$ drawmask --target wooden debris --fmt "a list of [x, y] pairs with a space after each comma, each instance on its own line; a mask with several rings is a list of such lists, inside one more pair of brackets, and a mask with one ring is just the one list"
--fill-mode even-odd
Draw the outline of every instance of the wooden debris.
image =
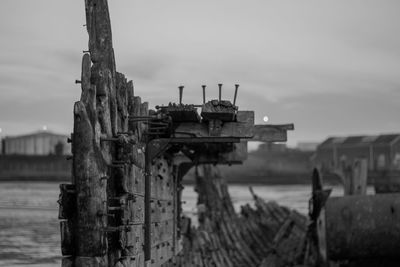
[[307, 218], [297, 212], [281, 206], [274, 202], [267, 202], [253, 193], [255, 208], [248, 205], [242, 206], [240, 215], [236, 213], [229, 195], [226, 183], [215, 168], [209, 165], [201, 165], [202, 174], [197, 173], [196, 191], [198, 192], [198, 212], [199, 226], [191, 229], [184, 234], [184, 247], [182, 252], [171, 261], [178, 266], [266, 266], [270, 267], [281, 266], [299, 266], [304, 263], [307, 240]]

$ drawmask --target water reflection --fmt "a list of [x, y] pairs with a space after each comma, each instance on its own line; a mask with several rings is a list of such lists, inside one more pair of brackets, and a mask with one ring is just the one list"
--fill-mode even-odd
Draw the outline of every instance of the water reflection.
[[[59, 183], [10, 183], [0, 183], [0, 266], [26, 266], [37, 267], [60, 266], [61, 257], [60, 244], [60, 239], [57, 202], [59, 191]], [[281, 204], [297, 210], [303, 213], [307, 213], [308, 201], [310, 194], [310, 186], [305, 185], [263, 186], [253, 186], [255, 193], [267, 200], [274, 200]], [[229, 188], [236, 210], [239, 211], [241, 205], [252, 202], [252, 198], [247, 185], [231, 185]], [[196, 214], [196, 206], [197, 196], [192, 186], [185, 186], [182, 199], [186, 202], [183, 207], [185, 213], [194, 218]], [[339, 187], [334, 187], [334, 195], [341, 195], [344, 191]]]

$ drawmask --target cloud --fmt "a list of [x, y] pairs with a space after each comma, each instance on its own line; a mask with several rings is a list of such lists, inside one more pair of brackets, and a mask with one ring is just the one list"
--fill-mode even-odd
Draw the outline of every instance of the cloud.
[[[326, 135], [368, 132], [396, 131], [400, 128], [394, 115], [399, 113], [400, 69], [400, 18], [397, 13], [400, 7], [399, 1], [322, 1], [292, 2], [254, 0], [249, 2], [226, 0], [216, 2], [209, 0], [199, 2], [176, 0], [160, 2], [122, 0], [109, 2], [117, 69], [135, 82], [135, 93], [153, 106], [178, 100], [178, 85], [185, 84], [184, 103], [202, 103], [201, 84], [207, 84], [207, 99], [218, 98], [217, 83], [223, 82], [223, 98], [232, 99], [235, 82], [240, 84], [238, 103], [242, 109], [255, 109], [258, 123], [267, 114], [273, 123], [295, 122], [297, 130], [289, 135], [292, 143], [301, 140], [323, 139]], [[3, 0], [0, 14], [0, 125], [6, 133], [22, 133], [44, 123], [63, 131], [71, 131], [73, 102], [79, 99], [80, 88], [72, 83], [80, 76], [82, 50], [87, 50], [87, 34], [85, 29], [84, 4], [79, 1], [60, 2], [47, 0], [31, 2], [27, 1]]]

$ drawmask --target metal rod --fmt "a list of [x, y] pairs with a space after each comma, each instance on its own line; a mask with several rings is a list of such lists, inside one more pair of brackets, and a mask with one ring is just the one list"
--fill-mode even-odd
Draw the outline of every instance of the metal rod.
[[120, 140], [117, 138], [112, 137], [110, 138], [105, 138], [101, 137], [100, 140], [100, 142], [107, 142], [105, 141], [116, 142]]
[[157, 116], [132, 116], [128, 118], [132, 119], [150, 119], [157, 118]]
[[221, 102], [221, 98], [222, 88], [222, 84], [218, 84], [219, 88], [219, 102]]
[[158, 121], [160, 122], [150, 121], [146, 121], [142, 123], [150, 125], [164, 126], [168, 126], [169, 124], [166, 122]]
[[148, 128], [150, 129], [148, 130], [165, 130], [168, 128], [164, 126], [152, 126]]
[[182, 104], [182, 100], [183, 90], [184, 86], [180, 86], [178, 87], [179, 89], [179, 104]]
[[235, 84], [235, 92], [234, 97], [233, 104], [235, 107], [236, 102], [237, 94], [239, 86], [239, 84]]
[[202, 85], [203, 93], [203, 103], [204, 105], [206, 100], [204, 99], [206, 98], [205, 93], [206, 85]]

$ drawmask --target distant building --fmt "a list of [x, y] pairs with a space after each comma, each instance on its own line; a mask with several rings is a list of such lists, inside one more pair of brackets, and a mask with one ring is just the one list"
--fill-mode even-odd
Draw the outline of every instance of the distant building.
[[5, 137], [2, 141], [2, 154], [9, 155], [63, 155], [71, 153], [71, 149], [70, 144], [67, 143], [67, 135], [56, 134], [48, 131], [40, 131], [31, 134], [16, 136], [9, 136]]
[[317, 142], [298, 142], [296, 148], [301, 151], [316, 151], [317, 147], [320, 144]]
[[400, 134], [385, 134], [387, 135], [371, 136], [361, 136], [339, 137], [330, 137], [319, 145], [313, 158], [315, 164], [320, 165], [325, 170], [333, 170], [340, 167], [343, 161], [350, 165], [356, 158], [362, 158], [367, 159], [369, 171], [400, 170]]

